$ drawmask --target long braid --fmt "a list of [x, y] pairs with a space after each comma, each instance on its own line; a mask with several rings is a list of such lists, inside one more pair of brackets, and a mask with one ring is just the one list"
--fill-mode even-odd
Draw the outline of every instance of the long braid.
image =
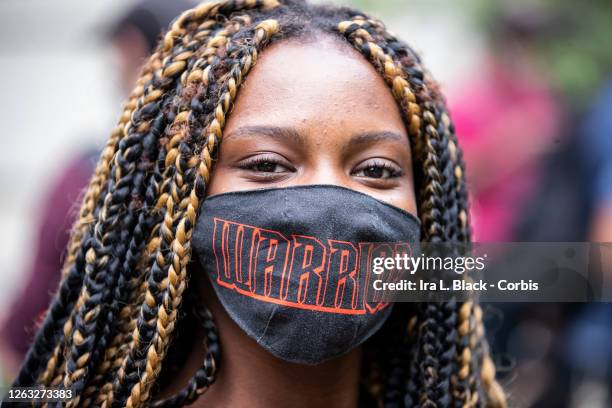
[[[445, 227], [445, 235], [449, 241], [461, 243], [466, 241], [462, 240], [466, 235], [461, 221], [457, 222], [459, 214], [464, 211], [457, 190], [457, 178], [463, 174], [461, 165], [456, 165], [453, 161], [450, 147], [452, 131], [450, 127], [450, 120], [444, 106], [437, 103], [434, 109], [435, 121], [438, 125], [436, 131], [439, 136], [438, 153], [440, 160], [444, 206], [443, 219]], [[456, 366], [455, 361], [459, 339], [457, 327], [457, 317], [458, 303], [453, 300], [442, 305], [442, 318], [440, 322], [442, 342], [442, 347], [439, 353], [441, 367], [439, 371], [440, 378], [437, 385], [438, 405], [445, 406], [450, 404], [451, 379]], [[456, 173], [459, 168], [460, 173]]]
[[183, 389], [174, 395], [166, 399], [157, 401], [152, 406], [159, 408], [166, 407], [170, 408], [179, 406], [188, 405], [194, 401], [208, 389], [214, 382], [220, 358], [220, 347], [219, 340], [212, 314], [205, 305], [194, 305], [196, 316], [205, 330], [205, 335], [204, 344], [207, 350], [203, 363], [196, 372]]
[[[69, 246], [61, 287], [15, 384], [66, 385], [79, 392], [69, 406], [142, 406], [151, 402], [175, 327], [188, 281], [192, 229], [210, 177], [225, 122], [240, 86], [266, 44], [283, 38], [330, 35], [350, 42], [382, 75], [400, 106], [413, 150], [418, 207], [424, 241], [469, 243], [470, 237], [463, 159], [440, 92], [416, 53], [386, 30], [382, 23], [352, 9], [310, 5], [298, 0], [220, 0], [201, 4], [177, 17], [148, 63], [101, 158], [91, 182]], [[374, 371], [364, 374], [382, 406], [505, 406], [484, 335], [481, 310], [473, 301], [420, 304], [415, 308], [398, 308], [385, 327], [394, 330], [389, 347], [367, 354], [378, 360], [366, 365]], [[152, 404], [156, 406], [178, 406], [191, 403], [214, 382], [219, 365], [219, 340], [209, 311], [199, 310], [205, 334], [206, 353], [202, 366], [178, 394]]]
[[[101, 382], [105, 375], [111, 378], [119, 367], [117, 363], [124, 357], [127, 350], [121, 347], [134, 329], [133, 324], [124, 328], [121, 332], [117, 334], [112, 342], [113, 346], [107, 351], [104, 363], [100, 365], [96, 378], [91, 382], [90, 393], [95, 393], [96, 385]], [[172, 53], [188, 59], [197, 49], [200, 43], [193, 38], [198, 37], [203, 38], [203, 34], [209, 34], [211, 28], [217, 24], [214, 22], [207, 21], [199, 26], [198, 30], [189, 31], [182, 39], [183, 46]], [[170, 105], [172, 99], [166, 99], [165, 104], [169, 105], [163, 107], [154, 121], [154, 128], [158, 128], [154, 134], [155, 140], [159, 139], [169, 117], [175, 117], [178, 112], [185, 109], [185, 104], [189, 107], [189, 100]], [[160, 148], [160, 154], [155, 162], [156, 166], [153, 174], [158, 175], [150, 184], [145, 204], [150, 208], [154, 208], [159, 196], [159, 183], [163, 177], [159, 174], [161, 170], [160, 163], [165, 163], [165, 150]], [[131, 304], [128, 300], [129, 295], [141, 281], [134, 279], [133, 273], [125, 278], [125, 285], [122, 285], [121, 278], [117, 287], [116, 300], [120, 303], [128, 302], [122, 313], [133, 318], [130, 312]], [[131, 255], [126, 257], [126, 264], [123, 271], [132, 271], [136, 266], [144, 246], [145, 232], [135, 231], [134, 238], [130, 244], [130, 251]], [[188, 81], [185, 71], [181, 76], [181, 87], [184, 93], [191, 94], [190, 87], [195, 87], [193, 81]], [[104, 383], [104, 394], [106, 398], [100, 398], [96, 403], [101, 403], [107, 399], [112, 398], [112, 381]], [[171, 140], [184, 126], [184, 121], [174, 122], [174, 129], [168, 136]], [[146, 222], [148, 212], [141, 211], [139, 217], [139, 225]], [[151, 224], [155, 224], [154, 220]]]
[[[114, 156], [114, 150], [119, 140], [125, 136], [133, 113], [137, 105], [137, 99], [142, 95], [144, 88], [143, 84], [150, 78], [151, 64], [147, 64], [143, 70], [143, 74], [124, 109], [118, 125], [102, 155], [93, 178], [88, 194], [92, 194], [104, 197], [108, 187], [103, 184], [108, 180], [110, 163]], [[96, 210], [97, 212], [88, 214], [82, 212], [81, 218], [77, 223], [77, 227], [75, 231], [78, 231], [81, 225], [91, 224], [93, 227], [93, 221], [100, 211]], [[54, 371], [53, 369], [54, 365], [52, 359], [48, 363], [47, 371], [43, 375], [43, 381], [48, 382], [53, 376]], [[69, 267], [70, 275], [78, 272], [84, 265], [84, 261], [78, 262], [78, 257], [76, 262]], [[72, 327], [72, 320], [68, 319], [64, 325], [64, 334], [67, 339]], [[63, 350], [65, 344], [61, 343], [55, 348], [54, 355], [58, 355], [60, 350]], [[80, 258], [83, 258], [82, 250], [86, 249], [86, 246], [82, 245]], [[84, 202], [93, 201], [86, 197]], [[58, 381], [54, 381], [52, 385], [57, 385]], [[107, 169], [103, 172], [101, 169]], [[88, 207], [87, 203], [84, 208]]]
[[[113, 168], [114, 178], [111, 179], [100, 218], [95, 225], [93, 241], [86, 254], [85, 279], [81, 294], [77, 302], [78, 310], [74, 317], [73, 331], [67, 346], [73, 348], [66, 363], [64, 386], [72, 389], [76, 395], [80, 395], [88, 378], [91, 366], [95, 363], [93, 356], [99, 341], [106, 341], [100, 334], [105, 332], [105, 326], [112, 322], [113, 308], [107, 308], [117, 279], [122, 273], [121, 269], [127, 249], [122, 232], [131, 231], [134, 227], [137, 219], [134, 215], [134, 198], [141, 199], [145, 169], [137, 169], [135, 163], [143, 154], [143, 145], [149, 129], [148, 121], [138, 125], [134, 124], [137, 129], [121, 141]], [[135, 112], [141, 112], [148, 107], [144, 106]], [[123, 210], [127, 205], [128, 211]]]
[[[109, 365], [110, 370], [106, 376], [112, 378], [121, 365], [124, 357], [127, 353], [127, 349], [126, 345], [130, 343], [132, 333], [136, 326], [136, 320], [137, 316], [133, 314], [139, 309], [128, 304], [124, 309], [123, 313], [129, 319], [129, 323], [124, 325], [121, 331], [114, 340], [116, 351], [115, 357], [111, 353], [108, 357], [107, 365]], [[165, 146], [170, 150], [176, 144], [176, 136], [184, 125], [185, 114], [181, 114], [177, 121], [177, 113], [178, 106], [174, 106], [171, 110], [167, 111], [164, 108], [164, 113], [167, 117], [167, 121], [173, 121], [172, 131], [168, 135], [169, 142]], [[160, 174], [160, 180], [165, 179], [160, 173], [162, 172], [167, 158], [165, 149], [160, 149], [160, 154], [156, 161], [157, 165], [155, 170], [156, 174]], [[159, 228], [154, 229], [154, 236], [149, 239], [147, 254], [153, 254], [159, 243]], [[113, 388], [112, 383], [105, 383], [104, 397], [97, 402], [108, 401], [112, 401], [112, 390]], [[159, 196], [159, 191], [163, 188], [165, 196], [170, 193], [168, 183], [164, 182], [162, 187], [158, 186], [159, 182], [155, 182], [155, 188]], [[156, 81], [163, 83], [161, 66]], [[142, 303], [143, 297], [131, 300], [137, 304]], [[137, 285], [142, 284], [142, 279], [133, 282], [133, 285]], [[170, 72], [172, 77], [176, 77], [176, 72]], [[146, 276], [146, 268], [138, 268], [143, 269]], [[167, 99], [168, 102], [173, 99]]]
[[[472, 357], [472, 352], [480, 352], [487, 353], [479, 347], [475, 347], [472, 338], [474, 334], [474, 327], [472, 323], [462, 323], [466, 321], [471, 322], [474, 314], [479, 307], [472, 307], [471, 302], [467, 304], [458, 304], [459, 316], [455, 312], [447, 321], [447, 329], [455, 338], [454, 344], [450, 343], [445, 352], [446, 356], [445, 361], [457, 367], [456, 373], [451, 375], [451, 394], [457, 396], [457, 406], [471, 405], [477, 402], [479, 393], [478, 386], [478, 359]], [[465, 172], [461, 156], [461, 151], [457, 149], [456, 139], [452, 125], [444, 107], [440, 107], [439, 112], [438, 123], [440, 124], [439, 133], [443, 139], [443, 144], [448, 147], [439, 153], [444, 160], [445, 164], [443, 172], [444, 176], [445, 194], [447, 201], [445, 205], [449, 219], [459, 220], [452, 224], [452, 230], [448, 232], [455, 242], [469, 242], [470, 232], [467, 217], [467, 194], [463, 177]], [[457, 330], [450, 326], [451, 321], [460, 321], [460, 329]], [[472, 362], [472, 366], [468, 369], [465, 364], [468, 360]], [[455, 353], [454, 357], [449, 359], [451, 352]]]
[[[257, 57], [257, 49], [264, 45], [277, 28], [273, 23], [263, 22], [255, 29], [255, 45], [250, 53], [242, 58], [239, 65], [230, 68], [227, 81], [219, 103], [215, 109], [214, 118], [208, 127], [206, 142], [199, 156], [201, 162], [195, 161], [195, 157], [185, 160], [184, 164], [176, 166], [179, 171], [173, 177], [172, 193], [166, 196], [166, 215], [161, 230], [161, 244], [166, 244], [172, 251], [167, 251], [173, 259], [164, 259], [165, 248], [161, 246], [152, 269], [148, 290], [139, 323], [133, 337], [134, 343], [125, 365], [133, 364], [142, 369], [143, 374], [136, 383], [136, 378], [127, 379], [126, 384], [121, 384], [122, 377], [121, 370], [118, 377], [120, 384], [128, 391], [126, 405], [137, 405], [141, 399], [147, 399], [151, 381], [158, 376], [160, 356], [164, 354], [176, 316], [176, 309], [180, 303], [180, 297], [186, 283], [186, 264], [189, 259], [189, 247], [185, 248], [189, 240], [199, 202], [203, 197], [205, 184], [209, 179], [215, 147], [220, 138], [226, 115], [236, 94], [237, 88]], [[196, 183], [189, 195], [188, 201], [181, 197], [183, 182], [189, 182], [189, 170], [182, 175], [180, 171], [182, 166], [199, 167]], [[184, 152], [177, 149], [169, 151], [167, 161], [174, 160], [179, 163], [181, 159], [180, 153], [189, 154], [189, 146], [185, 143], [179, 146]], [[166, 264], [169, 264], [167, 275], [170, 284], [166, 290], [159, 290], [159, 281], [165, 277], [161, 272]], [[186, 211], [186, 216], [178, 223], [178, 237], [172, 241], [172, 230], [175, 216], [178, 220]], [[178, 210], [174, 217], [175, 206], [173, 202], [179, 200]], [[140, 344], [145, 344], [144, 350], [140, 350]], [[155, 309], [160, 302], [162, 306]]]
[[[79, 217], [72, 231], [67, 253], [62, 270], [62, 277], [59, 288], [54, 297], [43, 321], [25, 358], [18, 376], [12, 386], [29, 386], [38, 381], [46, 385], [61, 357], [61, 344], [64, 339], [61, 335], [61, 328], [66, 321], [78, 294], [83, 278], [79, 273], [84, 263], [85, 242], [90, 234], [94, 215], [97, 210], [99, 198], [105, 190], [105, 186], [109, 173], [109, 164], [113, 157], [116, 146], [119, 141], [125, 134], [125, 127], [135, 107], [135, 101], [142, 89], [142, 84], [147, 78], [150, 73], [147, 65], [144, 70], [136, 88], [132, 92], [126, 104], [117, 126], [111, 134], [101, 155], [87, 189], [82, 203]], [[48, 361], [44, 366], [39, 363], [42, 361]], [[43, 375], [42, 379], [38, 379], [42, 370]]]
[[482, 319], [482, 309], [478, 305], [475, 313], [476, 335], [477, 349], [478, 351], [477, 360], [480, 364], [480, 369], [478, 379], [482, 386], [484, 391], [489, 397], [489, 405], [494, 408], [502, 408], [507, 406], [507, 402], [506, 397], [500, 384], [495, 379], [496, 371], [495, 366], [489, 352], [489, 346], [484, 336], [485, 331]]
[[[80, 349], [72, 351], [71, 356], [79, 356], [78, 360], [74, 358], [67, 360], [63, 384], [66, 388], [70, 387], [75, 395], [80, 395], [89, 378], [94, 359], [99, 357], [98, 349], [105, 349], [109, 330], [117, 311], [115, 306], [107, 307], [111, 302], [114, 288], [119, 276], [132, 273], [131, 269], [121, 270], [126, 265], [124, 257], [128, 251], [129, 234], [134, 237], [134, 228], [144, 197], [145, 186], [150, 176], [150, 161], [155, 155], [157, 135], [149, 130], [159, 109], [157, 100], [172, 82], [165, 82], [159, 90], [154, 84], [146, 87], [126, 128], [127, 134], [119, 143], [112, 167], [108, 190], [94, 230], [91, 246], [86, 252], [85, 279], [74, 317], [74, 327], [67, 346]], [[73, 402], [78, 403], [78, 397]]]
[[[96, 391], [103, 377], [112, 366], [112, 362], [124, 337], [125, 332], [121, 331], [122, 327], [116, 330], [117, 322], [116, 316], [126, 316], [130, 314], [131, 297], [139, 282], [138, 275], [140, 271], [138, 263], [155, 223], [159, 221], [156, 212], [148, 211], [154, 207], [159, 195], [159, 183], [161, 176], [156, 169], [159, 158], [155, 142], [162, 134], [166, 125], [166, 102], [158, 111], [153, 119], [143, 142], [144, 151], [148, 152], [147, 159], [141, 169], [147, 171], [138, 195], [134, 195], [128, 209], [132, 214], [125, 225], [130, 227], [129, 234], [125, 233], [125, 226], [122, 232], [125, 236], [119, 237], [126, 245], [123, 264], [114, 289], [113, 300], [109, 307], [106, 326], [101, 330], [99, 345], [93, 359], [96, 366], [95, 377], [89, 381], [89, 391], [84, 391], [84, 398]], [[155, 97], [147, 97], [146, 106], [152, 103], [158, 104]], [[154, 91], [154, 96], [160, 92]]]
[[[385, 39], [377, 38], [375, 30], [381, 25], [358, 15], [352, 21], [340, 23], [339, 29], [353, 41], [357, 48], [365, 54], [385, 76], [401, 106], [408, 117], [407, 122], [411, 137], [421, 141], [420, 145], [425, 149], [423, 153], [416, 152], [417, 157], [424, 157], [422, 167], [424, 171], [421, 187], [421, 203], [419, 208], [425, 233], [425, 240], [431, 242], [444, 240], [444, 225], [439, 222], [444, 208], [441, 199], [441, 178], [438, 171], [438, 157], [437, 152], [438, 136], [435, 126], [435, 117], [428, 111], [415, 106], [417, 99], [413, 90], [395, 61], [384, 51]], [[420, 324], [417, 357], [413, 363], [418, 362], [417, 388], [425, 393], [413, 399], [423, 406], [435, 406], [439, 364], [437, 356], [441, 347], [439, 339], [438, 311], [436, 305], [424, 304], [421, 308], [423, 317]], [[419, 115], [422, 111], [422, 120]]]
[[[428, 73], [417, 65], [421, 62], [410, 49], [403, 48], [392, 35], [386, 32], [382, 23], [363, 16], [356, 16], [351, 20], [340, 24], [339, 29], [343, 34], [360, 38], [353, 44], [370, 59], [374, 50], [373, 62], [387, 77], [395, 72], [390, 62], [392, 55], [402, 62], [402, 66], [417, 94], [425, 101], [422, 105], [423, 137], [413, 133], [416, 157], [425, 156], [422, 165], [417, 167], [423, 171], [421, 189], [420, 211], [424, 229], [424, 239], [428, 242], [447, 241], [468, 242], [470, 233], [467, 218], [467, 196], [463, 179], [463, 164], [457, 148], [453, 129], [443, 104], [432, 100], [441, 100], [435, 85], [429, 89], [429, 95], [423, 95], [423, 85], [434, 84]], [[409, 379], [408, 390], [422, 389], [423, 395], [406, 398], [425, 406], [446, 406], [450, 402], [449, 391], [457, 345], [461, 346], [461, 362], [465, 361], [474, 343], [468, 340], [474, 336], [474, 330], [468, 330], [461, 341], [456, 330], [458, 305], [453, 301], [446, 304], [424, 305], [420, 334], [420, 353], [416, 351], [414, 360], [420, 362], [420, 370], [411, 370], [411, 374], [420, 373], [420, 380]], [[478, 374], [468, 372], [464, 369], [461, 373], [469, 388], [460, 385], [462, 405], [473, 405], [477, 399]], [[409, 116], [407, 120], [408, 129], [414, 131], [413, 123], [419, 123]], [[400, 104], [409, 115], [418, 109], [405, 109], [405, 102], [400, 99]], [[380, 50], [387, 52], [387, 56], [381, 56]], [[475, 358], [471, 365], [479, 364]], [[373, 42], [378, 33], [378, 43]], [[455, 384], [463, 383], [455, 378]], [[392, 79], [391, 83], [402, 83]], [[394, 92], [396, 97], [402, 93]], [[439, 355], [441, 360], [432, 356]], [[409, 89], [406, 94], [412, 94]], [[489, 377], [489, 382], [495, 384]]]

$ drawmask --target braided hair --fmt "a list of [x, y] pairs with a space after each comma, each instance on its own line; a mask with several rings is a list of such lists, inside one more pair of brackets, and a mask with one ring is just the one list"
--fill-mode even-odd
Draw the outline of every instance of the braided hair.
[[[102, 153], [84, 197], [78, 221], [73, 229], [59, 287], [13, 386], [60, 386], [73, 391], [68, 406], [180, 406], [192, 402], [213, 383], [219, 364], [219, 342], [211, 313], [200, 308], [197, 314], [206, 331], [207, 352], [204, 362], [183, 390], [166, 400], [155, 399], [155, 388], [186, 303], [192, 233], [211, 173], [228, 114], [245, 78], [267, 45], [290, 38], [301, 39], [329, 36], [348, 42], [372, 63], [385, 80], [400, 107], [413, 150], [418, 207], [424, 242], [470, 242], [470, 236], [463, 159], [441, 93], [413, 50], [386, 30], [382, 23], [355, 9], [308, 4], [299, 0], [213, 0], [185, 12], [175, 20], [146, 64]], [[365, 386], [380, 406], [463, 407], [505, 407], [505, 398], [497, 382], [484, 335], [481, 310], [476, 302], [423, 303], [412, 309], [398, 305], [384, 328], [385, 348], [373, 340], [366, 344], [368, 360], [363, 373]]]

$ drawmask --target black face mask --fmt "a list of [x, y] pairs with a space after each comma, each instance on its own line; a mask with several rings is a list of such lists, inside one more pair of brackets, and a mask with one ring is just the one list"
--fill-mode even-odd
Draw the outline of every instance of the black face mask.
[[215, 291], [228, 314], [245, 332], [273, 355], [291, 362], [315, 364], [346, 353], [363, 342], [378, 330], [389, 316], [393, 305], [379, 301], [369, 301], [367, 282], [372, 280], [371, 259], [393, 255], [419, 245], [420, 222], [410, 213], [353, 190], [329, 185], [310, 185], [295, 187], [234, 192], [212, 196], [205, 200], [193, 235], [193, 247], [202, 266], [208, 272]]

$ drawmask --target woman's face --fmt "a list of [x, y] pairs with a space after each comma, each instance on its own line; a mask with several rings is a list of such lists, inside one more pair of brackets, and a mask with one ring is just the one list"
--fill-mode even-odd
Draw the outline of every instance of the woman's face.
[[274, 44], [265, 50], [238, 93], [237, 100], [226, 124], [222, 143], [207, 194], [212, 195], [233, 191], [315, 184], [333, 184], [359, 191], [416, 214], [416, 205], [409, 140], [397, 105], [385, 82], [369, 62], [348, 45], [333, 39], [325, 38], [314, 43], [303, 43], [290, 40]]

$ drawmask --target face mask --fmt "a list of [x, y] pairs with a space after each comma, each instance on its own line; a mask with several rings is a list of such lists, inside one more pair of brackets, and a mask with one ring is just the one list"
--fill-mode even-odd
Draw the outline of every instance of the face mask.
[[234, 192], [212, 196], [204, 201], [193, 235], [193, 247], [200, 263], [209, 274], [214, 290], [228, 314], [251, 338], [274, 355], [286, 361], [308, 364], [317, 364], [348, 352], [365, 341], [381, 327], [390, 314], [392, 304], [369, 300], [367, 282], [372, 280], [372, 258], [393, 256], [419, 245], [420, 222], [410, 213], [353, 190], [329, 185], [310, 185], [295, 187]]

